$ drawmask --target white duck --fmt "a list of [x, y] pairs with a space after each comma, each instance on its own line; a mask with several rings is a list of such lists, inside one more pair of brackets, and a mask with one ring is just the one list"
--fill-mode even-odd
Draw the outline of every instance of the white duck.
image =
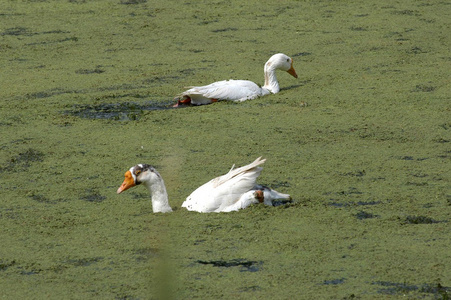
[[286, 71], [291, 75], [296, 78], [298, 77], [293, 67], [293, 59], [283, 53], [279, 53], [272, 56], [265, 64], [264, 69], [265, 85], [262, 87], [251, 81], [245, 80], [228, 80], [220, 81], [204, 86], [198, 86], [192, 87], [176, 97], [177, 103], [173, 106], [176, 107], [181, 104], [187, 104], [198, 105], [209, 104], [221, 100], [228, 100], [240, 102], [252, 99], [272, 93], [278, 93], [280, 89], [275, 72], [278, 69]]
[[[191, 211], [204, 212], [228, 212], [246, 208], [250, 205], [262, 202], [271, 206], [273, 199], [291, 199], [290, 195], [280, 193], [267, 187], [261, 186], [256, 184], [256, 179], [260, 175], [262, 168], [258, 166], [264, 163], [265, 159], [257, 158], [253, 163], [236, 169], [232, 168], [227, 174], [213, 179], [195, 190], [181, 205]], [[117, 191], [118, 194], [132, 187], [142, 183], [146, 185], [150, 192], [152, 197], [152, 202], [153, 212], [171, 212], [172, 210], [168, 202], [168, 197], [163, 179], [159, 173], [151, 166], [146, 164], [139, 164], [129, 169], [126, 173], [124, 181]]]

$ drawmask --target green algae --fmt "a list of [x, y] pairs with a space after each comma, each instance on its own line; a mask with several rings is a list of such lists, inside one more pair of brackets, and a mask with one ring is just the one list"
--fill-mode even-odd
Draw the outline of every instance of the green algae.
[[[443, 2], [407, 1], [400, 3], [385, 1], [354, 2], [344, 1], [227, 1], [199, 2], [159, 1], [70, 1], [5, 1], [0, 4], [0, 79], [3, 87], [0, 91], [0, 174], [2, 197], [0, 208], [0, 296], [5, 299], [34, 298], [69, 299], [106, 298], [156, 299], [161, 298], [240, 298], [315, 299], [404, 297], [446, 299], [450, 292], [450, 161], [451, 157], [449, 19], [450, 4]], [[245, 165], [260, 155], [268, 159], [258, 182], [292, 195], [294, 202], [273, 207], [258, 206], [227, 214], [197, 214], [179, 208], [185, 197], [204, 182], [229, 170], [232, 164]], [[230, 78], [247, 79], [263, 84], [263, 63], [277, 51], [293, 56], [299, 80], [278, 72], [281, 93], [242, 103], [217, 103], [208, 106], [179, 109], [151, 109], [167, 106], [184, 87]], [[152, 214], [148, 192], [139, 187], [117, 196], [116, 191], [126, 170], [137, 163], [153, 163], [165, 179], [174, 214]]]

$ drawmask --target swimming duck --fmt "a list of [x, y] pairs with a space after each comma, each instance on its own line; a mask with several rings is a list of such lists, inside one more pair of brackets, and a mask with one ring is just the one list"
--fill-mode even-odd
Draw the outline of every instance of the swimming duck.
[[245, 80], [228, 80], [220, 81], [204, 86], [194, 86], [180, 94], [175, 98], [178, 102], [173, 106], [176, 107], [182, 104], [202, 105], [207, 104], [221, 100], [227, 100], [240, 102], [252, 99], [272, 93], [274, 94], [280, 92], [279, 84], [277, 80], [275, 71], [279, 69], [287, 72], [295, 78], [299, 77], [293, 67], [293, 59], [283, 53], [279, 53], [272, 56], [266, 63], [264, 67], [264, 72], [265, 82], [263, 88], [251, 81]]
[[[267, 187], [256, 184], [256, 180], [263, 168], [258, 167], [266, 161], [260, 157], [248, 165], [235, 169], [233, 165], [231, 170], [226, 174], [213, 179], [198, 188], [187, 197], [182, 206], [191, 211], [204, 212], [228, 212], [246, 208], [251, 204], [264, 203], [271, 206], [274, 199], [291, 199], [290, 195], [286, 194], [280, 193]], [[152, 204], [153, 212], [173, 212], [168, 202], [168, 196], [163, 179], [154, 167], [147, 164], [139, 164], [132, 167], [126, 172], [124, 181], [117, 191], [118, 194], [132, 187], [142, 183], [148, 188], [152, 198]]]

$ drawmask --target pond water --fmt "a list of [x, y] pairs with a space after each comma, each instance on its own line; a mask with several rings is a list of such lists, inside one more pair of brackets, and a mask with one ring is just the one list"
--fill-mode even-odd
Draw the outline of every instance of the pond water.
[[[347, 299], [423, 298], [446, 300], [451, 292], [450, 223], [451, 194], [450, 47], [450, 4], [445, 2], [411, 1], [275, 1], [82, 1], [2, 1], [0, 5], [0, 132], [0, 183], [2, 198], [0, 205], [0, 296], [5, 299], [194, 299]], [[189, 212], [179, 206], [192, 191], [212, 178], [227, 172], [233, 164], [244, 166], [260, 156], [268, 158], [258, 182], [292, 196], [293, 201], [271, 207], [256, 205], [234, 213], [204, 214]], [[174, 97], [187, 87], [228, 79], [247, 79], [263, 85], [263, 66], [270, 56], [280, 51], [293, 57], [298, 79], [278, 71], [280, 93], [241, 103], [220, 102], [204, 106], [173, 109]], [[147, 189], [139, 186], [117, 196], [124, 172], [137, 163], [153, 164], [165, 179], [173, 214], [153, 214]]]

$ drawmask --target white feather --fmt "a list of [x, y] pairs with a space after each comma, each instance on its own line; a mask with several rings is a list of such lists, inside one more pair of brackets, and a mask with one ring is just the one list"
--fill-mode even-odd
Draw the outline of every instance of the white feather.
[[228, 173], [211, 180], [197, 189], [189, 195], [181, 207], [186, 207], [187, 209], [202, 212], [217, 212], [227, 210], [227, 207], [234, 205], [244, 193], [249, 192], [256, 185], [256, 181], [262, 170], [262, 168], [258, 166], [264, 163], [265, 159], [262, 160], [260, 156], [251, 164], [235, 169], [232, 168]]

